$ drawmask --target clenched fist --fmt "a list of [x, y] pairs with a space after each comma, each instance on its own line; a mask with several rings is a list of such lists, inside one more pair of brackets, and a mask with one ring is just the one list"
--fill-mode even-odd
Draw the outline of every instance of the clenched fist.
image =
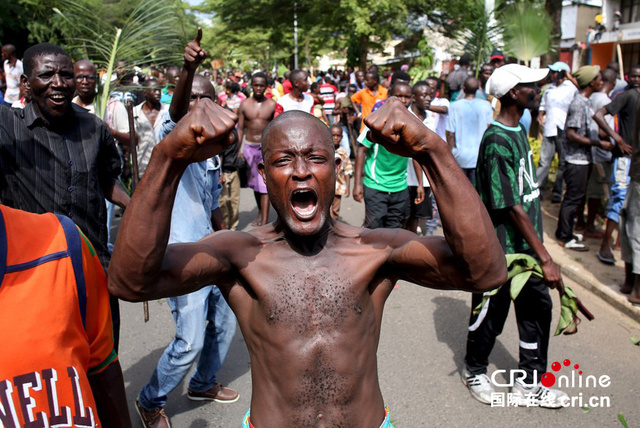
[[401, 101], [394, 97], [390, 97], [382, 107], [369, 115], [364, 120], [365, 124], [370, 130], [367, 138], [371, 141], [382, 145], [390, 152], [402, 156], [414, 158], [425, 154], [430, 146], [439, 140], [438, 136], [427, 128], [416, 116], [411, 113]]
[[219, 106], [209, 99], [200, 99], [185, 117], [179, 121], [174, 129], [159, 145], [170, 158], [190, 163], [203, 161], [220, 153], [227, 147], [237, 141], [237, 135], [235, 131], [235, 125], [238, 119], [236, 114]]

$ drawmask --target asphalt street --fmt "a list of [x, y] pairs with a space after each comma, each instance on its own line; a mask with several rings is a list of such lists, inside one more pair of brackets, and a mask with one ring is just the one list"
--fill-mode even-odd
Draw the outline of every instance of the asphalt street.
[[[396, 428], [415, 427], [492, 427], [499, 426], [522, 427], [622, 427], [618, 415], [623, 415], [630, 427], [640, 427], [640, 388], [635, 376], [640, 365], [640, 347], [632, 344], [631, 337], [640, 337], [640, 325], [572, 281], [566, 281], [597, 318], [591, 322], [583, 320], [576, 335], [552, 337], [549, 352], [549, 371], [553, 362], [571, 361], [571, 365], [560, 370], [556, 375], [574, 376], [573, 387], [561, 388], [574, 397], [574, 406], [556, 410], [537, 408], [493, 407], [476, 402], [461, 383], [459, 375], [463, 362], [471, 296], [463, 292], [425, 289], [409, 283], [400, 282], [386, 304], [378, 355], [380, 385]], [[133, 401], [141, 388], [149, 379], [162, 352], [173, 336], [175, 330], [168, 305], [164, 300], [150, 302], [150, 321], [144, 324], [142, 304], [121, 303], [122, 320], [120, 354], [132, 419], [135, 426], [142, 426], [133, 406]], [[218, 375], [221, 382], [239, 390], [240, 400], [232, 404], [191, 402], [186, 397], [187, 380], [170, 395], [166, 410], [174, 427], [240, 427], [242, 418], [249, 406], [251, 394], [250, 360], [242, 337], [238, 329], [226, 362]], [[517, 368], [518, 339], [513, 310], [491, 356], [489, 371]], [[240, 229], [245, 229], [256, 216], [254, 197], [248, 189], [242, 189]], [[363, 205], [349, 199], [343, 200], [342, 217], [348, 224], [361, 225], [364, 211]], [[602, 381], [602, 376], [609, 376], [610, 383], [579, 387], [579, 377], [585, 382], [588, 375]], [[556, 291], [552, 291], [555, 306], [552, 333], [555, 329], [560, 306]], [[495, 378], [505, 384], [509, 380], [500, 374]], [[573, 364], [578, 364], [583, 374], [579, 375]], [[272, 210], [270, 220], [276, 219]], [[497, 390], [507, 393], [506, 387]]]

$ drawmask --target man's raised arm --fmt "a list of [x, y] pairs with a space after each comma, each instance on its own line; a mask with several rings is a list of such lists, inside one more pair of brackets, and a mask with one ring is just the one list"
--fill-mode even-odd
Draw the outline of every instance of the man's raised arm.
[[489, 216], [477, 193], [457, 164], [450, 151], [437, 135], [429, 130], [396, 99], [392, 97], [378, 110], [365, 118], [365, 123], [370, 129], [369, 139], [382, 145], [390, 152], [415, 159], [426, 173], [439, 208], [446, 244], [430, 238], [411, 238], [403, 245], [405, 235], [398, 232], [399, 245], [390, 258], [390, 263], [398, 267], [403, 277], [413, 282], [439, 288], [447, 287], [478, 291], [488, 290], [503, 284], [507, 279], [506, 261]]
[[126, 300], [147, 300], [163, 296], [180, 294], [197, 289], [209, 283], [202, 276], [224, 269], [213, 257], [200, 257], [202, 244], [178, 244], [167, 249], [174, 198], [183, 172], [190, 163], [202, 161], [220, 153], [237, 139], [234, 129], [237, 116], [204, 98], [178, 123], [173, 131], [155, 148], [146, 172], [134, 194], [123, 218], [109, 269], [109, 289], [112, 294]]

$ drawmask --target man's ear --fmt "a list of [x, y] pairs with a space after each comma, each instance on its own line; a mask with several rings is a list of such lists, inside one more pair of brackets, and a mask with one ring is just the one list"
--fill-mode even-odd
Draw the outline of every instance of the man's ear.
[[21, 86], [26, 90], [30, 90], [30, 84], [29, 84], [27, 76], [24, 74], [22, 74], [20, 80], [21, 78]]
[[264, 162], [259, 162], [258, 167], [258, 171], [262, 178], [266, 186], [266, 175]]
[[338, 173], [340, 165], [341, 165], [342, 161], [340, 157], [339, 156], [335, 156], [335, 164], [336, 174]]

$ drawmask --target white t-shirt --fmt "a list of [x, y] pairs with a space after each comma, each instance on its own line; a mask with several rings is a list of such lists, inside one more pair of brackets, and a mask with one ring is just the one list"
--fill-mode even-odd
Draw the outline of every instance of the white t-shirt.
[[289, 93], [280, 98], [277, 102], [278, 105], [281, 106], [282, 112], [293, 110], [298, 110], [303, 111], [308, 113], [312, 113], [314, 103], [314, 99], [306, 93], [302, 93], [303, 99], [302, 101], [297, 101], [291, 98]]
[[9, 64], [9, 60], [5, 60], [4, 65], [4, 69], [6, 85], [6, 90], [4, 96], [5, 102], [9, 103], [13, 103], [20, 100], [20, 79], [23, 72], [23, 65], [21, 60], [17, 60], [13, 67]]
[[[429, 111], [430, 114], [434, 115], [434, 119], [433, 119], [436, 123], [436, 127], [435, 131], [446, 143], [446, 126], [447, 114], [440, 114]], [[445, 98], [434, 98], [431, 103], [432, 106], [437, 107], [445, 107], [449, 108], [450, 104], [449, 100]]]

